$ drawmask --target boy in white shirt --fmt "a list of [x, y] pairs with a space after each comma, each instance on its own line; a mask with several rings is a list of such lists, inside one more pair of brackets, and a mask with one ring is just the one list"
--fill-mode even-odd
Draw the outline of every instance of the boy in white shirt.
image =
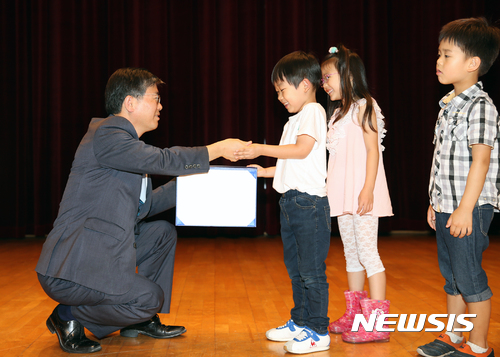
[[258, 168], [258, 177], [274, 177], [273, 188], [282, 195], [280, 199], [280, 213], [281, 233], [284, 249], [284, 261], [292, 283], [294, 306], [291, 311], [291, 318], [285, 325], [266, 331], [266, 338], [275, 341], [287, 341], [284, 348], [288, 352], [300, 354], [328, 350], [330, 343], [330, 337], [328, 333], [328, 287], [325, 260], [329, 251], [331, 223], [330, 212], [326, 191], [326, 134], [327, 130], [325, 109], [316, 102], [316, 90], [320, 87], [321, 69], [317, 59], [312, 55], [297, 51], [282, 58], [273, 69], [272, 78], [279, 100], [290, 113], [295, 113], [285, 125], [279, 145], [252, 144], [236, 152], [235, 156], [240, 159], [252, 159], [262, 155], [277, 158], [276, 167], [263, 168], [257, 165], [250, 165]]

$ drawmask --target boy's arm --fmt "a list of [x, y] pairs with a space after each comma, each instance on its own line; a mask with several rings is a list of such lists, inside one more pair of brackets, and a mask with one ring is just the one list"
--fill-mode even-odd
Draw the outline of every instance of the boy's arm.
[[234, 152], [234, 156], [238, 159], [252, 159], [261, 156], [266, 156], [281, 159], [303, 159], [307, 157], [312, 150], [316, 141], [313, 137], [305, 134], [297, 136], [296, 144], [282, 145], [276, 145], [254, 144], [249, 145]]
[[472, 233], [472, 212], [483, 188], [490, 163], [491, 147], [483, 144], [474, 144], [472, 147], [472, 163], [468, 175], [465, 190], [458, 208], [452, 213], [447, 223], [446, 228], [450, 228], [450, 235], [461, 238]]

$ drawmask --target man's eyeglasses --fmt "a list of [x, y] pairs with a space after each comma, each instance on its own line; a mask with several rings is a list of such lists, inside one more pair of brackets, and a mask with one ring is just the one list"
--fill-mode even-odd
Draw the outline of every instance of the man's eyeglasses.
[[161, 96], [159, 94], [153, 93], [147, 93], [143, 94], [143, 96], [148, 95], [155, 96], [155, 98], [154, 98], [157, 102], [158, 103], [162, 102], [161, 101]]

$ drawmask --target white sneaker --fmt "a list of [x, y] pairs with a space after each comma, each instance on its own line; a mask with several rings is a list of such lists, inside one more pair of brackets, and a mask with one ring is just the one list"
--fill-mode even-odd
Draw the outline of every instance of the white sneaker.
[[324, 334], [326, 335], [321, 335], [312, 330], [307, 327], [305, 327], [299, 335], [292, 340], [285, 343], [284, 348], [287, 352], [298, 354], [302, 354], [323, 351], [328, 350], [330, 345], [330, 338], [329, 333]]
[[291, 318], [287, 323], [279, 327], [271, 329], [266, 332], [266, 336], [269, 340], [274, 341], [283, 342], [292, 340], [301, 333], [304, 328], [299, 326], [294, 323]]

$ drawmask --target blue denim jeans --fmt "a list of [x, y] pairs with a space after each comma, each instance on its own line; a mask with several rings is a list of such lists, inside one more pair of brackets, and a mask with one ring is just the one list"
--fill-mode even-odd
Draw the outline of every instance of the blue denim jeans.
[[450, 229], [445, 226], [451, 214], [436, 212], [436, 233], [439, 265], [441, 273], [446, 281], [444, 288], [445, 292], [450, 295], [461, 295], [466, 303], [484, 301], [490, 299], [492, 295], [491, 290], [488, 285], [488, 279], [484, 270], [481, 265], [482, 261], [482, 253], [485, 251], [489, 244], [488, 230], [494, 214], [494, 208], [490, 205], [482, 205], [473, 209], [473, 231], [471, 235], [461, 238], [455, 237], [450, 234]]
[[298, 326], [307, 326], [318, 333], [323, 334], [328, 332], [327, 328], [329, 323], [328, 312], [328, 290], [329, 286], [327, 282], [325, 261], [329, 251], [331, 224], [330, 210], [327, 197], [314, 196], [294, 190], [289, 190], [280, 199], [281, 215], [280, 213], [281, 230], [284, 252], [284, 260], [292, 285], [294, 305], [291, 311], [291, 317]]

